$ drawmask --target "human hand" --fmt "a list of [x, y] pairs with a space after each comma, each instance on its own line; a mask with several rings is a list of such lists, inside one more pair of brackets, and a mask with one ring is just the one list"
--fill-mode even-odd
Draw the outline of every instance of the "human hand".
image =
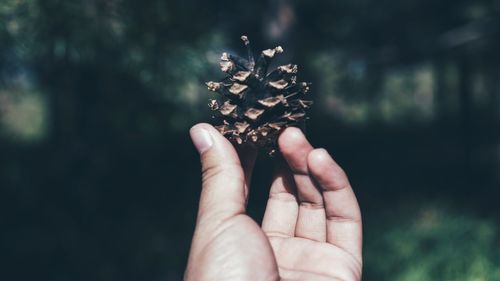
[[287, 164], [276, 172], [271, 188], [262, 227], [245, 214], [249, 183], [256, 152], [244, 151], [240, 159], [234, 147], [209, 124], [201, 124], [191, 128], [191, 137], [201, 155], [202, 169], [202, 189], [197, 223], [185, 276], [186, 281], [223, 280], [314, 280], [330, 280], [357, 281], [361, 280], [362, 258], [362, 231], [360, 210], [355, 196], [344, 172], [323, 149], [313, 149], [300, 130], [296, 128], [287, 128], [279, 138], [279, 148]]

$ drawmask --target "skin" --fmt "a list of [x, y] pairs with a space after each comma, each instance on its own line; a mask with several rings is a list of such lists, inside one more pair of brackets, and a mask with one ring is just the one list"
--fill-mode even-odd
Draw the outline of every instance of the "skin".
[[[278, 144], [284, 160], [274, 177], [262, 225], [261, 227], [245, 213], [249, 184], [256, 153], [250, 150], [238, 151], [209, 124], [198, 124], [191, 129], [191, 136], [201, 155], [202, 171], [202, 189], [196, 227], [184, 280], [189, 281], [260, 280], [264, 281], [287, 280], [328, 280], [361, 281], [362, 263], [362, 227], [360, 210], [354, 193], [344, 172], [324, 149], [314, 149], [300, 130], [296, 128], [288, 128], [281, 134]], [[200, 146], [200, 134], [205, 137], [205, 144]]]

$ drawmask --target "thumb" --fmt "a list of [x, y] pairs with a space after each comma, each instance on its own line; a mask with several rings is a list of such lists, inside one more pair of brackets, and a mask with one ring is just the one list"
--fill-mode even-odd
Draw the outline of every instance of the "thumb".
[[208, 124], [198, 124], [191, 128], [190, 135], [194, 145], [200, 154], [202, 170], [202, 188], [198, 216], [198, 223], [202, 223], [205, 219], [212, 225], [216, 225], [218, 221], [223, 221], [231, 217], [245, 212], [246, 193], [245, 175], [239, 157], [232, 144], [218, 132], [215, 128]]

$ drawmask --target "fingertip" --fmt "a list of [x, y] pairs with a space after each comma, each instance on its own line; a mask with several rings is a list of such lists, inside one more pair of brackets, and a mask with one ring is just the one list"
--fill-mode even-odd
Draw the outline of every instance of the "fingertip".
[[[190, 135], [193, 142], [200, 155], [203, 154], [214, 154], [226, 155], [232, 158], [237, 158], [237, 154], [232, 144], [216, 129], [211, 125], [207, 123], [200, 123], [193, 126], [190, 130]], [[213, 153], [207, 153], [213, 150]]]
[[301, 130], [295, 127], [290, 127], [286, 129], [285, 129], [278, 139], [278, 143], [279, 147], [282, 152], [287, 152], [291, 150], [297, 145], [301, 143], [305, 138], [305, 137]]
[[214, 141], [206, 125], [207, 124], [197, 124], [190, 129], [190, 136], [194, 145], [200, 155], [207, 151], [213, 146], [214, 142]]
[[300, 164], [300, 162], [304, 162], [304, 166], [308, 154], [313, 148], [306, 138], [303, 132], [298, 128], [293, 127], [289, 127], [283, 132], [278, 140], [279, 149], [284, 157], [290, 165], [295, 166]]
[[193, 125], [190, 130], [190, 131], [195, 130], [201, 128], [211, 127], [211, 125], [207, 123], [199, 123], [194, 125]]
[[214, 128], [211, 124], [205, 123], [198, 123], [190, 128], [190, 135], [193, 131], [204, 130], [208, 131], [211, 135], [215, 133], [218, 134], [220, 134], [219, 131]]
[[327, 151], [326, 150], [322, 148], [312, 150], [308, 155], [307, 158], [307, 163], [308, 169], [312, 175], [316, 177], [316, 176], [328, 173], [331, 166], [331, 158]]
[[348, 182], [347, 177], [345, 173], [341, 167], [336, 163], [328, 152], [328, 151], [323, 148], [318, 148], [310, 152], [307, 158], [307, 162], [308, 168], [310, 172], [317, 181], [323, 186], [328, 186], [327, 190], [328, 189], [335, 189], [344, 187]]
[[208, 132], [216, 144], [217, 143], [223, 142], [227, 141], [229, 145], [229, 141], [212, 125], [207, 123], [199, 123], [193, 126], [192, 126], [190, 130], [190, 134], [192, 137], [193, 133], [195, 133], [200, 131], [204, 131]]
[[331, 162], [333, 162], [333, 160], [328, 152], [323, 148], [318, 148], [313, 150], [308, 154], [307, 160], [308, 164], [308, 165], [311, 169], [316, 170], [318, 170], [318, 168], [323, 168], [323, 167], [331, 165]]

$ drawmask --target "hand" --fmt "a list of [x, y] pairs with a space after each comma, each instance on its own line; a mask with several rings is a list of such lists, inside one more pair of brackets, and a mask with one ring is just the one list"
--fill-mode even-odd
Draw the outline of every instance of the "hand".
[[185, 276], [185, 281], [226, 280], [250, 280], [254, 281], [297, 280], [319, 281], [326, 280], [359, 281], [361, 277], [362, 261], [362, 235], [361, 216], [357, 200], [345, 174], [324, 149], [313, 149], [300, 130], [295, 128], [287, 128], [279, 138], [279, 148], [286, 162], [276, 174], [272, 184], [264, 218], [261, 227], [245, 214], [250, 177], [255, 159], [255, 152], [244, 151], [241, 160], [232, 145], [211, 126], [207, 124], [199, 124], [191, 129], [191, 137], [201, 155], [202, 169], [202, 189], [197, 223]]

